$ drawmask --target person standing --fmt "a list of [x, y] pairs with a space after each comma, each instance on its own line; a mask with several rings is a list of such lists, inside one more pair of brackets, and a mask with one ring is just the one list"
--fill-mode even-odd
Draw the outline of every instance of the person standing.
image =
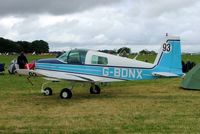
[[27, 58], [26, 57], [22, 51], [21, 54], [18, 56], [17, 61], [18, 66], [19, 64], [19, 69], [24, 69], [25, 68], [25, 64], [29, 63], [28, 62]]

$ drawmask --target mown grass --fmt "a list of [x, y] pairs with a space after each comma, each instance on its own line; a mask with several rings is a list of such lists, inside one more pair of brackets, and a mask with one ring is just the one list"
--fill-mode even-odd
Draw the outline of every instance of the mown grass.
[[[45, 96], [41, 95], [40, 90], [41, 86], [44, 81], [42, 78], [32, 78], [33, 86], [27, 82], [26, 77], [22, 76], [10, 75], [6, 73], [4, 75], [0, 75], [0, 133], [71, 133], [76, 134], [81, 133], [85, 134], [102, 133], [179, 133], [200, 133], [199, 123], [200, 125], [200, 92], [180, 89], [179, 86], [181, 79], [177, 78], [173, 79], [159, 79], [148, 81], [120, 82], [111, 84], [102, 88], [102, 93], [99, 95], [93, 95], [89, 94], [89, 85], [77, 84], [73, 91], [73, 96], [71, 100], [64, 100], [60, 99], [59, 94], [60, 90], [69, 84], [64, 82], [53, 84], [54, 92], [53, 96]], [[1, 56], [0, 59], [4, 59], [4, 62], [9, 63], [13, 57], [6, 59]], [[36, 58], [41, 58], [40, 56], [36, 57], [28, 56], [29, 59]]]

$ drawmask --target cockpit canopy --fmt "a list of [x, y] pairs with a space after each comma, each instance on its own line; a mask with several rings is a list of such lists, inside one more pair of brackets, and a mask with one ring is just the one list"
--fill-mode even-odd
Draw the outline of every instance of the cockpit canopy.
[[83, 50], [75, 49], [77, 50], [73, 50], [66, 52], [59, 57], [58, 60], [59, 60], [65, 63], [72, 64], [85, 64], [85, 60], [87, 52], [87, 50]]

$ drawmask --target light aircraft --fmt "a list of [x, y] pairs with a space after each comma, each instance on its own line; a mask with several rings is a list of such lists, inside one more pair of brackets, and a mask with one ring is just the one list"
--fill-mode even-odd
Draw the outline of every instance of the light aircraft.
[[[58, 58], [52, 59], [43, 59], [36, 61], [35, 69], [29, 72], [30, 75], [41, 75], [46, 77], [46, 79], [55, 82], [62, 80], [72, 81], [72, 86], [69, 88], [65, 88], [61, 90], [60, 95], [61, 99], [70, 99], [72, 96], [72, 90], [75, 82], [86, 82], [91, 84], [90, 91], [91, 94], [100, 94], [100, 87], [97, 83], [106, 82], [124, 81], [137, 80], [147, 80], [154, 79], [162, 77], [179, 77], [183, 75], [182, 69], [181, 58], [181, 54], [180, 37], [174, 37], [166, 36], [166, 39], [163, 44], [153, 64], [150, 63], [139, 61], [135, 59], [131, 59], [114, 55], [104, 53], [96, 51], [90, 50], [77, 49], [66, 52]], [[49, 87], [45, 87], [46, 83], [42, 84], [42, 92], [46, 95], [52, 95], [52, 89]], [[17, 71], [20, 73], [20, 70]]]

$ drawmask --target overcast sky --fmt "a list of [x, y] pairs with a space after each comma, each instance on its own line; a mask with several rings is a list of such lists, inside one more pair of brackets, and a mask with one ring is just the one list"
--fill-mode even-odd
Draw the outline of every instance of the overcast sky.
[[176, 35], [181, 37], [183, 51], [192, 52], [200, 52], [200, 0], [169, 0], [165, 1], [161, 0], [57, 0], [10, 0], [0, 0], [0, 37], [2, 37], [14, 40], [24, 40], [31, 41], [41, 39], [46, 41], [49, 43], [51, 51], [56, 50], [65, 50], [73, 48], [104, 49], [117, 49], [123, 46], [131, 47], [134, 52], [144, 49], [158, 50], [163, 40], [165, 33], [169, 33], [169, 35]]

